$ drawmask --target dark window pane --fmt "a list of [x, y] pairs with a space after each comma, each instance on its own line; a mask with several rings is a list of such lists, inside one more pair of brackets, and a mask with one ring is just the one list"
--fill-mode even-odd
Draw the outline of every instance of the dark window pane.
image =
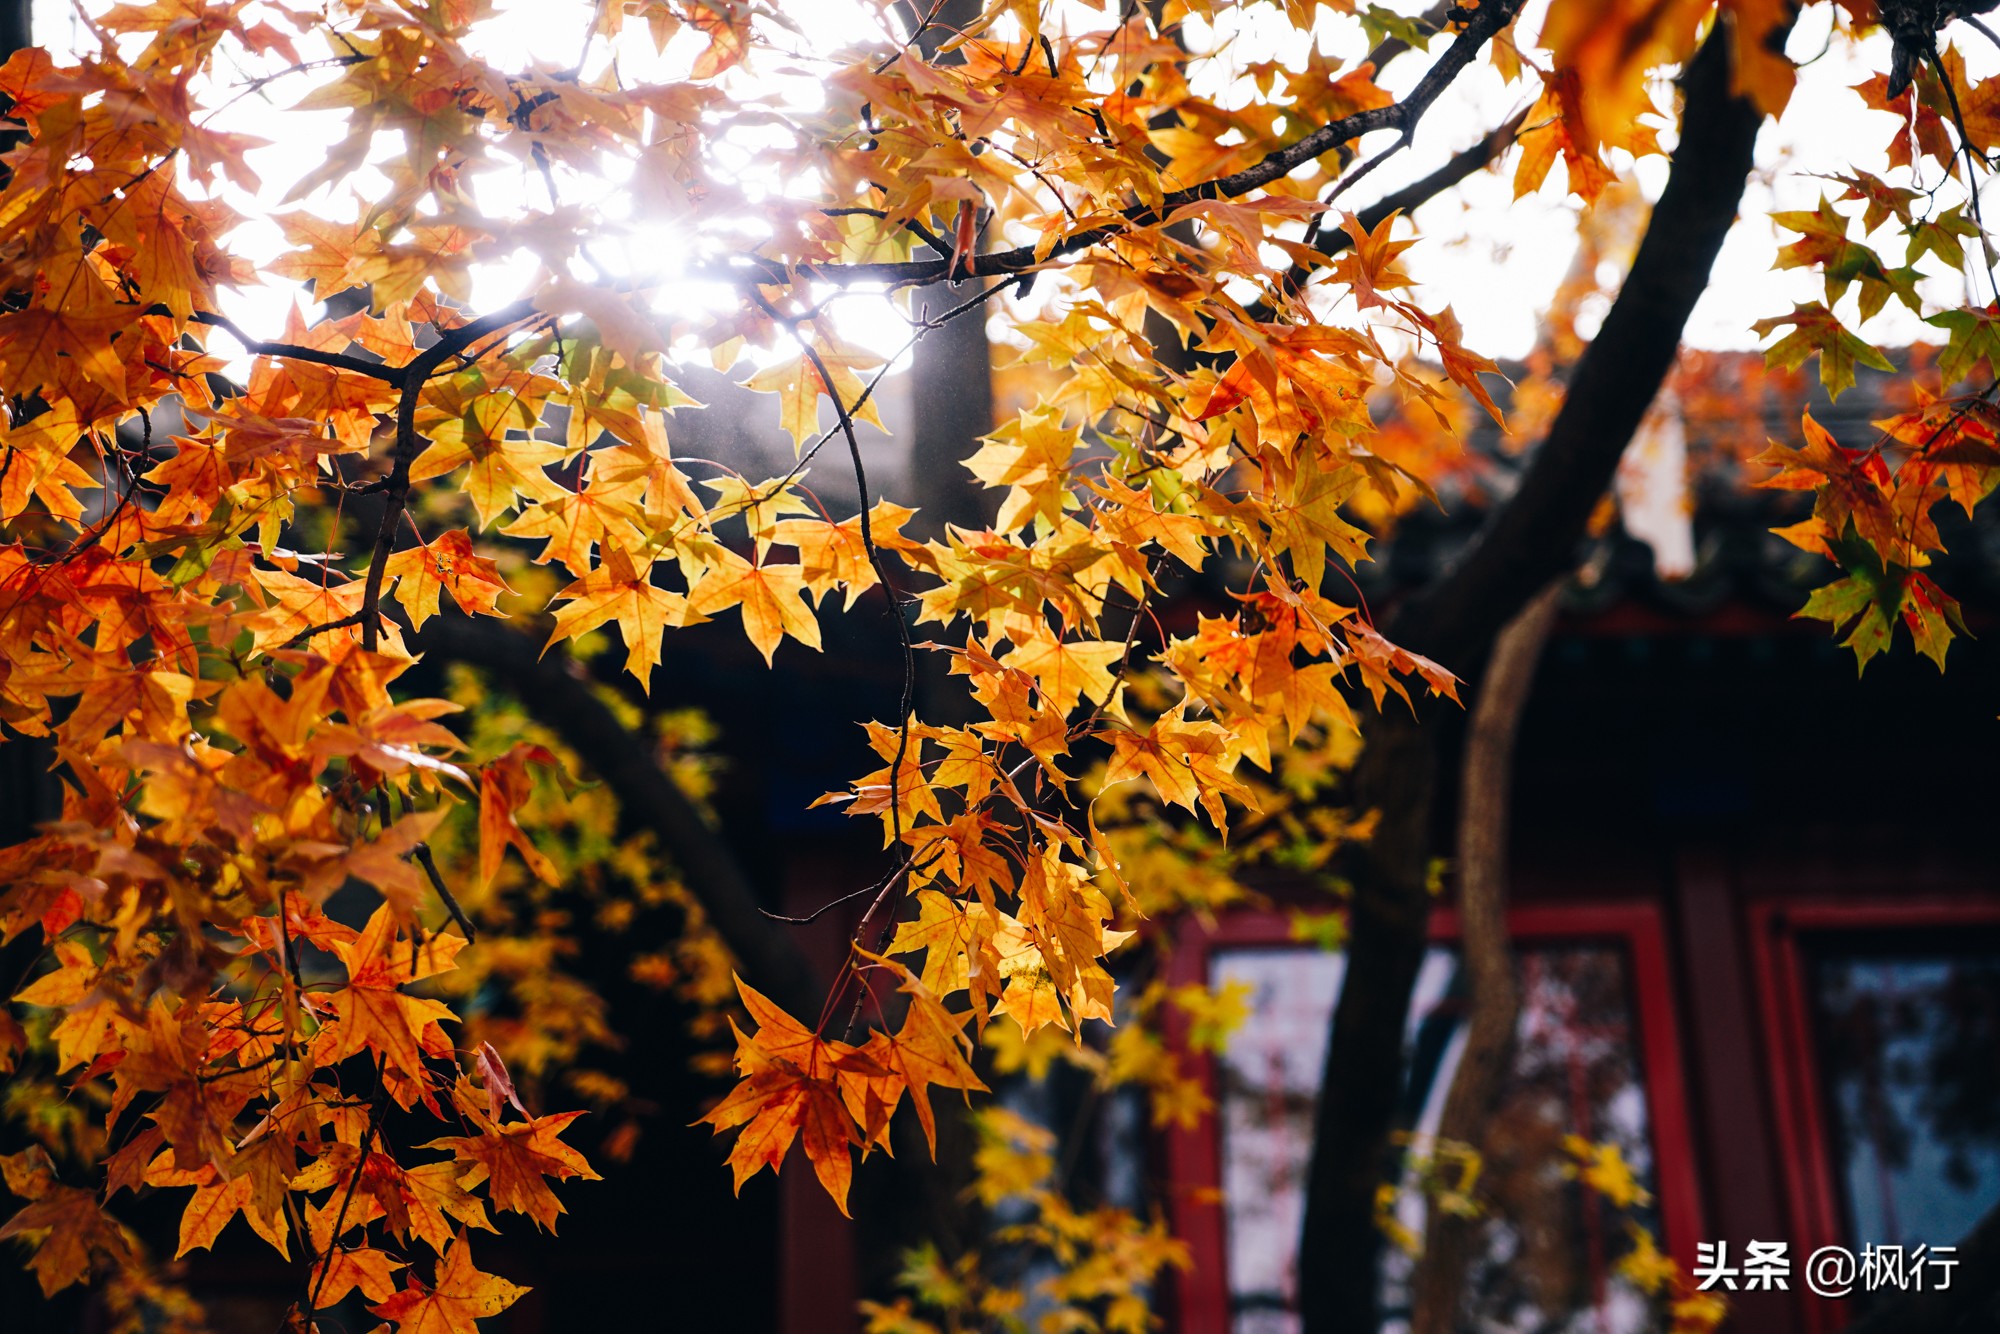
[[1806, 938], [1810, 1003], [1837, 1178], [1845, 1199], [1848, 1244], [1952, 1244], [2000, 1200], [2000, 939], [1977, 934], [1946, 940], [1911, 933], [1903, 941], [1876, 931], [1859, 943], [1852, 934]]
[[[1497, 1204], [1487, 1250], [1468, 1277], [1480, 1329], [1636, 1334], [1656, 1327], [1645, 1301], [1611, 1270], [1629, 1244], [1621, 1218], [1562, 1174], [1566, 1134], [1617, 1144], [1649, 1190], [1653, 1173], [1649, 1117], [1636, 1054], [1624, 953], [1614, 946], [1532, 946], [1519, 951], [1522, 1010], [1513, 1065], [1484, 1143], [1486, 1192]], [[1299, 949], [1242, 949], [1217, 953], [1213, 980], [1247, 985], [1253, 1017], [1235, 1033], [1218, 1065], [1229, 1284], [1235, 1316], [1233, 1334], [1290, 1334], [1294, 1329], [1304, 1179], [1311, 1148], [1311, 1126], [1330, 1017], [1344, 968], [1343, 956]], [[1428, 1149], [1463, 1045], [1464, 978], [1454, 951], [1432, 949], [1419, 976], [1408, 1033], [1410, 1080], [1404, 1091], [1404, 1124], [1418, 1147]], [[1392, 1245], [1383, 1265], [1384, 1331], [1404, 1329], [1411, 1261]], [[1394, 1216], [1407, 1235], [1422, 1236], [1426, 1204], [1408, 1173]]]

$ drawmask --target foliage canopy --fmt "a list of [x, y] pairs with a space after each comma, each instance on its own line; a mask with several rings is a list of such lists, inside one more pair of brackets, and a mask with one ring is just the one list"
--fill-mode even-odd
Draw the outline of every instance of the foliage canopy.
[[[497, 1047], [467, 1042], [450, 1001], [491, 885], [576, 875], [545, 793], [564, 763], [544, 740], [452, 724], [459, 705], [402, 688], [432, 620], [492, 616], [586, 648], [615, 627], [629, 672], [649, 688], [668, 632], [733, 619], [762, 657], [821, 648], [821, 618], [861, 603], [906, 659], [901, 712], [866, 725], [872, 763], [827, 801], [880, 826], [885, 858], [841, 975], [814, 1016], [741, 982], [733, 1091], [708, 1113], [739, 1185], [795, 1148], [844, 1209], [853, 1167], [906, 1115], [934, 1137], [932, 1090], [977, 1094], [973, 1040], [1002, 1016], [1026, 1039], [1114, 1018], [1110, 956], [1152, 911], [1202, 904], [1134, 896], [1129, 791], [1226, 833], [1300, 784], [1266, 779], [1298, 740], [1349, 752], [1359, 704], [1457, 692], [1452, 669], [1392, 644], [1344, 589], [1385, 516], [1430, 496], [1470, 410], [1501, 413], [1450, 308], [1420, 301], [1401, 258], [1419, 239], [1399, 211], [1346, 212], [1345, 192], [1403, 147], [1454, 80], [1480, 69], [1517, 92], [1522, 110], [1464, 154], [1433, 192], [1505, 156], [1518, 197], [1557, 171], [1587, 207], [1673, 127], [1671, 72], [1705, 39], [1727, 43], [1739, 91], [1774, 114], [1793, 89], [1782, 0], [1658, 3], [1492, 0], [1417, 17], [1357, 3], [990, 4], [958, 30], [889, 3], [860, 3], [853, 42], [823, 49], [781, 7], [752, 0], [605, 0], [578, 11], [571, 66], [491, 56], [488, 0], [163, 0], [93, 10], [89, 53], [17, 52], [0, 73], [18, 133], [0, 193], [0, 374], [8, 412], [0, 474], [0, 721], [53, 744], [65, 787], [63, 817], [0, 855], [0, 924], [47, 959], [0, 1012], [0, 1070], [39, 1060], [90, 1099], [61, 1168], [39, 1150], [5, 1160], [36, 1275], [51, 1294], [132, 1249], [109, 1209], [126, 1189], [184, 1192], [180, 1250], [208, 1246], [234, 1217], [311, 1268], [301, 1312], [359, 1293], [405, 1330], [469, 1331], [521, 1291], [477, 1267], [469, 1235], [512, 1213], [553, 1229], [563, 1208], [550, 1183], [597, 1175], [562, 1136], [578, 1112], [530, 1114]], [[1973, 508], [1997, 481], [1991, 386], [2000, 304], [1927, 304], [1918, 278], [1991, 261], [1973, 205], [1855, 170], [1814, 211], [1783, 213], [1780, 265], [1823, 272], [1826, 298], [1765, 322], [1780, 367], [1813, 358], [1834, 392], [1883, 357], [1848, 326], [1897, 300], [1941, 330], [1943, 381], [1867, 446], [1844, 446], [1808, 419], [1802, 447], [1772, 446], [1773, 485], [1816, 492], [1814, 514], [1785, 535], [1845, 568], [1803, 611], [1842, 626], [1863, 664], [1903, 625], [1941, 666], [1957, 607], [1925, 573], [1940, 500]], [[916, 341], [953, 320], [991, 320], [1024, 392], [964, 466], [1000, 498], [990, 525], [912, 537], [913, 511], [869, 490], [859, 436], [896, 356], [854, 338], [842, 310], [891, 302]], [[1855, 94], [1897, 118], [1892, 173], [1975, 177], [2000, 139], [1994, 91], [1899, 30], [1895, 67]], [[759, 480], [673, 450], [682, 365], [742, 358], [798, 446], [797, 468]], [[217, 127], [221, 109], [252, 95], [340, 123], [331, 148], [266, 217], [247, 135]], [[1219, 567], [1238, 608], [1173, 635], [1153, 615], [1175, 573]], [[254, 331], [223, 314], [219, 290], [289, 282], [331, 308]], [[966, 701], [959, 719], [917, 714], [918, 655], [942, 654]], [[1111, 1053], [1177, 1117], [1171, 1055], [1128, 1043]], [[1248, 61], [1219, 36], [1247, 17], [1284, 28], [1278, 60]], [[518, 300], [480, 310], [480, 273], [505, 261], [531, 273]], [[1164, 1236], [1133, 1232], [1118, 1274], [1144, 1276], [1173, 1257]], [[832, 513], [802, 476], [851, 467], [859, 507]], [[1400, 98], [1374, 81], [1387, 60], [1429, 62]], [[283, 234], [276, 259], [247, 259], [246, 220]], [[413, 1113], [441, 1124], [424, 1142], [390, 1142]], [[329, 913], [330, 898], [359, 884], [370, 908]], [[1857, 33], [1876, 15], [1850, 0], [1835, 21]], [[1175, 997], [1198, 1020], [1223, 1000]]]

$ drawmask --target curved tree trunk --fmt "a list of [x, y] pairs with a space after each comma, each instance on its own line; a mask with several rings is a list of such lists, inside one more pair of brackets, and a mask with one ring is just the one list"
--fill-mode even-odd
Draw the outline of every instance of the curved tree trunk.
[[[1501, 626], [1572, 560], [1590, 512], [1610, 482], [1616, 463], [1672, 364], [1685, 323], [1739, 206], [1762, 116], [1730, 90], [1729, 25], [1719, 23], [1688, 66], [1681, 140], [1668, 181], [1626, 280], [1599, 334], [1579, 361], [1562, 408], [1513, 496], [1495, 513], [1452, 572], [1390, 617], [1385, 631], [1397, 642], [1475, 679]], [[1436, 762], [1432, 739], [1408, 716], [1389, 712], [1373, 722], [1353, 780], [1356, 804], [1383, 814], [1378, 834], [1354, 863], [1348, 968], [1333, 1023], [1316, 1122], [1300, 1256], [1300, 1297], [1304, 1334], [1376, 1334], [1377, 1247], [1373, 1215], [1376, 1185], [1384, 1179], [1402, 1069], [1402, 1030], [1423, 947], [1430, 902], [1426, 886]]]
[[[1540, 593], [1499, 635], [1474, 705], [1462, 759], [1456, 866], [1459, 893], [1462, 948], [1469, 981], [1469, 1019], [1466, 1043], [1446, 1098], [1437, 1133], [1438, 1140], [1482, 1147], [1483, 1128], [1512, 1057], [1518, 1005], [1509, 935], [1505, 920], [1513, 758], [1518, 726], [1556, 610], [1562, 586], [1559, 580]], [[1412, 1334], [1451, 1334], [1460, 1315], [1466, 1272], [1482, 1229], [1479, 1221], [1431, 1209], [1415, 1283]]]
[[685, 877], [687, 886], [755, 986], [794, 1014], [815, 1014], [824, 1000], [824, 987], [783, 925], [765, 916], [753, 886], [723, 839], [654, 759], [643, 739], [625, 727], [593, 691], [573, 660], [558, 649], [542, 653], [530, 637], [498, 621], [447, 614], [433, 617], [414, 642], [423, 653], [476, 666], [493, 674], [537, 720], [557, 733], [610, 788], [628, 825], [650, 829]]

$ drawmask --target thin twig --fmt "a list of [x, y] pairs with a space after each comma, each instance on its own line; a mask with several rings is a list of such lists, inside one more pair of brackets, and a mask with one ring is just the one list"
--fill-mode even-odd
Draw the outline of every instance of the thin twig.
[[350, 1178], [332, 1228], [318, 1278], [308, 1297], [309, 1308], [317, 1310], [320, 1296], [329, 1276], [333, 1257], [339, 1249], [339, 1241], [357, 1187], [371, 1157], [378, 1130], [381, 1091], [381, 1067], [376, 1067], [376, 1089], [369, 1102], [370, 1114], [361, 1145], [361, 1153]]
[[[1979, 185], [1974, 161], [1975, 155], [1955, 87], [1955, 82], [1933, 52], [1931, 61], [1938, 80], [1945, 89], [1959, 137], [1959, 148], [1967, 169], [1966, 187], [1975, 223], [1980, 233], [1980, 252], [1983, 259], [1990, 256], [1982, 212]], [[1995, 303], [2000, 305], [2000, 279], [1995, 279], [1990, 262], [1982, 267]]]
[[538, 313], [532, 303], [524, 298], [501, 310], [441, 333], [439, 340], [396, 371], [394, 382], [399, 388], [392, 469], [384, 487], [385, 503], [368, 569], [361, 611], [362, 648], [373, 653], [378, 645], [380, 629], [380, 601], [388, 558], [392, 554], [396, 530], [407, 505], [411, 468], [422, 440], [415, 427], [415, 412], [423, 386], [443, 362], [474, 343]]
[[283, 646], [289, 648], [304, 643], [321, 634], [357, 626], [363, 624], [363, 612], [357, 612], [334, 621], [311, 625], [291, 636]]

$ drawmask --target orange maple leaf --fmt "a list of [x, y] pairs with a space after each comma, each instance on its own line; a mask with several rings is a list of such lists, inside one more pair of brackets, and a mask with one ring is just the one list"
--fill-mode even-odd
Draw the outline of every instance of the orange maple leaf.
[[379, 1304], [368, 1308], [372, 1314], [395, 1323], [404, 1334], [478, 1334], [477, 1320], [503, 1311], [531, 1289], [478, 1270], [471, 1260], [468, 1243], [462, 1230], [440, 1260], [433, 1285], [427, 1288], [412, 1276], [405, 1288]]
[[725, 548], [718, 548], [716, 560], [689, 593], [689, 611], [704, 618], [739, 604], [746, 636], [770, 664], [779, 643], [787, 634], [816, 651], [821, 647], [820, 627], [810, 606], [806, 603], [804, 571], [797, 564], [753, 564]]
[[581, 1154], [557, 1137], [583, 1112], [569, 1112], [502, 1126], [484, 1113], [468, 1089], [455, 1092], [454, 1102], [477, 1131], [477, 1135], [439, 1138], [423, 1147], [450, 1149], [464, 1169], [459, 1182], [470, 1189], [486, 1181], [495, 1209], [526, 1214], [540, 1227], [553, 1232], [557, 1217], [566, 1211], [546, 1183], [546, 1178], [600, 1180]]
[[497, 597], [513, 591], [501, 577], [494, 561], [474, 553], [469, 532], [459, 529], [446, 532], [437, 539], [393, 553], [383, 565], [385, 577], [398, 580], [395, 597], [409, 612], [413, 628], [420, 629], [429, 618], [439, 612], [439, 590], [448, 592], [459, 609], [472, 614], [498, 615]]
[[481, 885], [490, 884], [500, 868], [507, 846], [513, 846], [538, 878], [549, 884], [557, 884], [560, 876], [553, 862], [540, 851], [515, 819], [515, 813], [529, 801], [534, 783], [526, 767], [531, 763], [552, 767], [560, 763], [545, 747], [522, 742], [480, 769], [480, 831], [479, 876]]
[[332, 950], [348, 968], [347, 982], [323, 1001], [334, 1021], [323, 1031], [325, 1047], [319, 1054], [322, 1064], [333, 1065], [367, 1048], [379, 1054], [385, 1063], [417, 1081], [425, 1080], [424, 1054], [448, 1058], [453, 1049], [439, 1022], [457, 1018], [444, 1003], [404, 994], [402, 985], [446, 970], [466, 943], [462, 936], [438, 933], [413, 948], [399, 932], [392, 908], [386, 902], [375, 910], [359, 937], [352, 943], [333, 943]]
[[690, 623], [686, 597], [655, 586], [651, 581], [651, 564], [640, 565], [624, 552], [615, 547], [604, 553], [602, 564], [567, 586], [555, 597], [568, 600], [554, 615], [555, 626], [547, 646], [578, 637], [610, 621], [616, 621], [627, 649], [627, 668], [649, 691], [652, 669], [659, 663], [661, 635], [668, 626]]
[[776, 1173], [794, 1141], [803, 1137], [804, 1151], [822, 1185], [845, 1215], [852, 1174], [851, 1146], [868, 1142], [846, 1106], [840, 1077], [879, 1078], [892, 1074], [860, 1049], [812, 1033], [739, 977], [735, 981], [746, 1008], [759, 1025], [754, 1037], [745, 1035], [731, 1023], [737, 1039], [737, 1069], [744, 1079], [703, 1121], [719, 1132], [742, 1126], [728, 1159], [739, 1194], [743, 1183], [767, 1165]]

